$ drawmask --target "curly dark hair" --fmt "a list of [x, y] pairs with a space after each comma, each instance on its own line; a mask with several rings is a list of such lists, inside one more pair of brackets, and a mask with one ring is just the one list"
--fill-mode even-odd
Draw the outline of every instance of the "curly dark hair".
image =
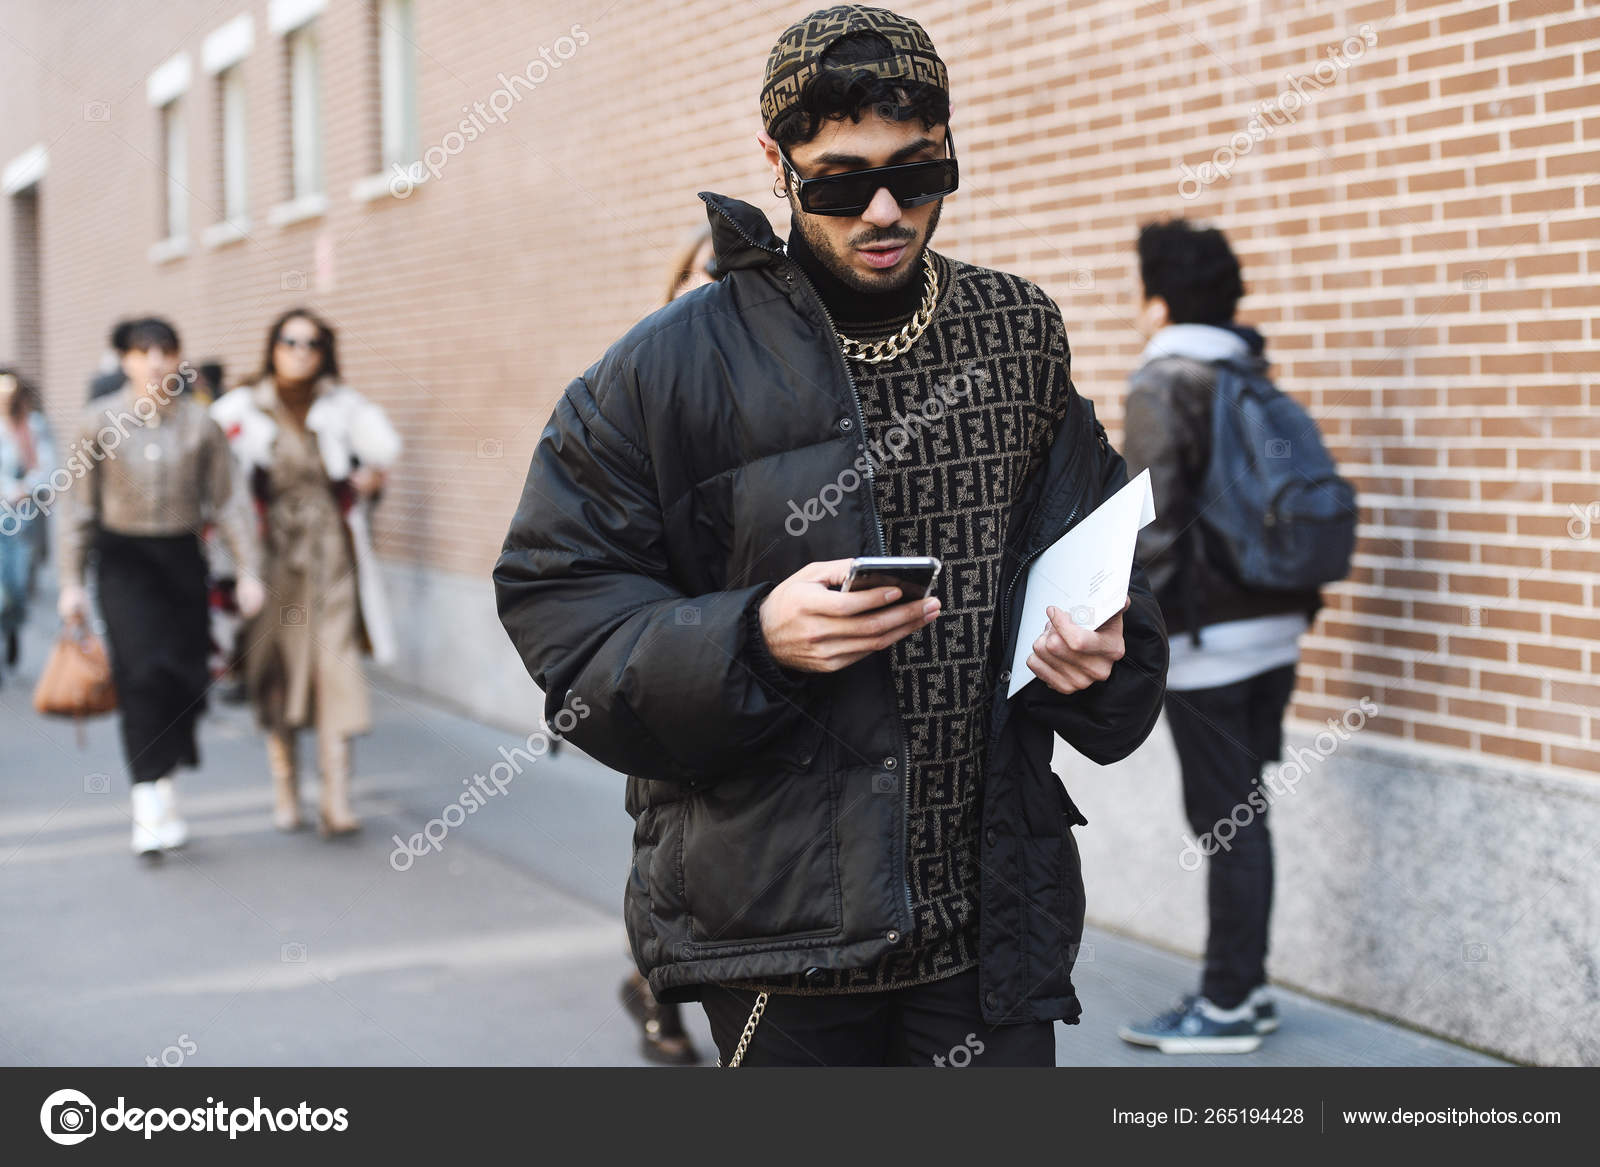
[[1162, 297], [1166, 302], [1171, 323], [1226, 324], [1233, 320], [1238, 302], [1245, 294], [1240, 265], [1224, 234], [1216, 228], [1198, 228], [1181, 219], [1146, 224], [1140, 231], [1137, 246], [1145, 298]]
[[772, 126], [772, 137], [785, 148], [811, 141], [828, 120], [848, 118], [857, 124], [868, 111], [895, 121], [906, 121], [916, 116], [927, 130], [950, 121], [949, 94], [923, 82], [881, 79], [865, 72], [853, 72], [840, 66], [881, 59], [894, 51], [887, 39], [874, 32], [858, 32], [845, 35], [830, 45], [820, 60], [823, 67], [801, 91], [800, 100]]

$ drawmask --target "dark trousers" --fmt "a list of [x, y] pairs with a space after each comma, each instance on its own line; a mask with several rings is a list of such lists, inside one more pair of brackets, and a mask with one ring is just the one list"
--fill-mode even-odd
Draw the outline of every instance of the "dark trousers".
[[1209, 931], [1201, 993], [1219, 1007], [1234, 1008], [1266, 980], [1265, 963], [1273, 885], [1273, 856], [1267, 820], [1270, 791], [1258, 784], [1263, 764], [1281, 758], [1283, 717], [1295, 682], [1295, 665], [1286, 665], [1238, 682], [1209, 689], [1167, 692], [1164, 708], [1180, 762], [1187, 819], [1202, 854], [1209, 855], [1208, 887]]
[[[743, 1066], [859, 1066], [984, 1067], [1055, 1066], [1055, 1041], [1052, 1021], [990, 1027], [981, 1019], [977, 969], [923, 985], [886, 991], [813, 996], [772, 994], [743, 1059]], [[723, 1065], [730, 1061], [753, 1009], [756, 992], [709, 984], [702, 1000]]]

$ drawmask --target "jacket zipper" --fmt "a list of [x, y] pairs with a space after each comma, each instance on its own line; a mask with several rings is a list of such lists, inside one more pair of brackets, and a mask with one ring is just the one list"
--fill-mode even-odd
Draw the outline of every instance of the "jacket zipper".
[[[1012, 573], [1002, 596], [999, 612], [999, 626], [1003, 641], [1010, 649], [1010, 654], [1014, 659], [1015, 645], [1009, 635], [1008, 616], [1011, 596], [1017, 583], [1033, 560], [1039, 557], [1056, 539], [1043, 540], [1024, 556]], [[994, 710], [991, 719], [991, 739], [988, 746], [985, 774], [992, 771], [995, 751], [998, 746], [999, 736], [997, 732], [1007, 699], [1005, 695], [1006, 682], [1000, 682], [994, 697]], [[1078, 489], [1075, 501], [1061, 527], [1061, 534], [1071, 529], [1083, 508], [1088, 489]], [[1063, 474], [1063, 478], [1069, 478], [1076, 465], [1078, 453], [1074, 450]], [[1008, 672], [1006, 666], [1009, 662], [1002, 660], [1002, 672]], [[1041, 485], [1041, 499], [1043, 494], [1046, 483]]]
[[[752, 246], [778, 258], [790, 269], [795, 272], [821, 311], [834, 341], [833, 348], [848, 384], [860, 445], [866, 453], [867, 507], [873, 518], [879, 556], [888, 555], [881, 517], [876, 506], [874, 489], [875, 474], [858, 390], [844, 353], [837, 327], [825, 303], [801, 267], [782, 251], [762, 245], [753, 239], [738, 222], [719, 208], [715, 208], [743, 239]], [[902, 726], [896, 716], [896, 734], [900, 749], [900, 769], [903, 794], [902, 819], [902, 880], [907, 916], [901, 938], [905, 940], [914, 924], [914, 910], [908, 872], [910, 790], [909, 757]]]

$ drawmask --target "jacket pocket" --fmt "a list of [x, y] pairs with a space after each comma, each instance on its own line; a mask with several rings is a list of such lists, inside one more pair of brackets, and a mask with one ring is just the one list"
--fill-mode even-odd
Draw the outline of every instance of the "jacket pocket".
[[689, 939], [697, 945], [735, 945], [837, 933], [842, 926], [835, 795], [830, 775], [819, 767], [805, 774], [778, 776], [765, 772], [724, 780], [695, 793], [687, 802], [680, 869], [683, 900], [687, 907]]

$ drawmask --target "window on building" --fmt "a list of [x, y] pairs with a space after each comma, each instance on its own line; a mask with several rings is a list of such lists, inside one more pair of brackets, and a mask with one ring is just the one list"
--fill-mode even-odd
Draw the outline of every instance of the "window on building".
[[323, 193], [321, 114], [320, 55], [315, 24], [306, 24], [288, 34], [291, 147], [292, 165], [291, 190], [293, 199], [307, 198]]
[[161, 134], [163, 147], [164, 195], [164, 223], [166, 238], [170, 240], [185, 239], [188, 234], [187, 147], [186, 127], [181, 101], [174, 100], [160, 107]]
[[417, 57], [415, 43], [415, 16], [413, 0], [380, 0], [377, 7], [381, 118], [380, 169], [387, 171], [392, 164], [406, 166], [416, 160], [420, 152], [417, 112]]
[[219, 204], [223, 221], [238, 223], [246, 219], [248, 211], [247, 188], [247, 131], [245, 86], [241, 67], [235, 66], [224, 70], [217, 75], [218, 109], [217, 123], [220, 129], [220, 147], [218, 151], [221, 196]]

